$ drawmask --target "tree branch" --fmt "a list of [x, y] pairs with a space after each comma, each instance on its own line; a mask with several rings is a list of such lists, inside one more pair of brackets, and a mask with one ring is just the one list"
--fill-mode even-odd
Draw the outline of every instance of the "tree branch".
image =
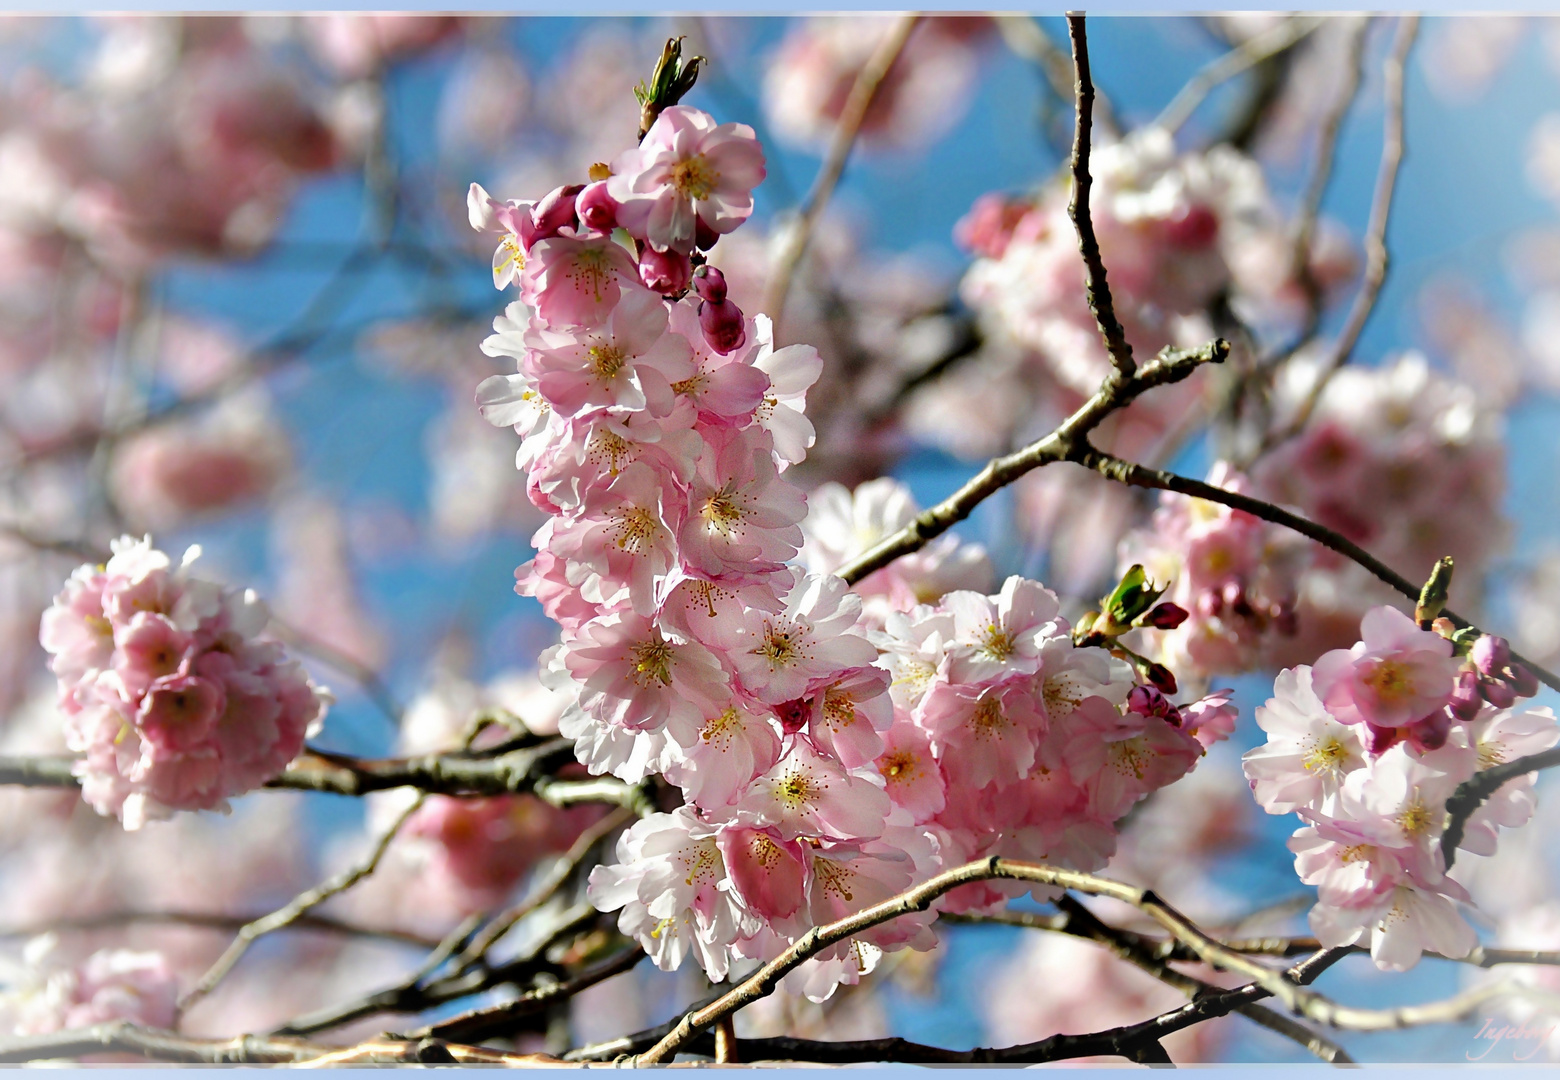
[[1213, 88], [1259, 64], [1296, 46], [1321, 25], [1322, 18], [1295, 16], [1288, 19], [1276, 26], [1251, 38], [1204, 66], [1181, 89], [1153, 122], [1153, 126], [1163, 128], [1173, 134], [1189, 118]]
[[1391, 52], [1383, 67], [1385, 110], [1383, 145], [1365, 238], [1366, 266], [1361, 286], [1356, 294], [1343, 325], [1307, 394], [1288, 424], [1264, 441], [1259, 455], [1288, 440], [1304, 428], [1333, 375], [1347, 363], [1373, 311], [1391, 264], [1386, 241], [1398, 172], [1404, 153], [1404, 70], [1407, 57], [1417, 34], [1418, 16], [1408, 14], [1400, 17]]
[[1115, 313], [1106, 273], [1089, 211], [1092, 180], [1090, 170], [1091, 130], [1095, 92], [1090, 70], [1085, 22], [1083, 13], [1069, 12], [1067, 18], [1075, 78], [1075, 130], [1071, 158], [1072, 191], [1068, 206], [1068, 213], [1078, 237], [1079, 247], [1086, 269], [1086, 291], [1088, 306], [1094, 316], [1106, 346], [1117, 382], [1131, 379], [1136, 369], [1131, 346]]
[[[1070, 460], [1116, 481], [1133, 486], [1174, 492], [1221, 504], [1293, 530], [1347, 557], [1406, 597], [1418, 601], [1420, 588], [1345, 537], [1310, 520], [1261, 500], [1163, 470], [1152, 469], [1109, 455], [1085, 444]], [[1560, 691], [1560, 677], [1514, 652], [1513, 659], [1525, 666], [1540, 680]], [[1472, 627], [1472, 623], [1449, 609], [1440, 613], [1459, 627]]]
[[1147, 389], [1184, 380], [1203, 364], [1223, 362], [1229, 351], [1228, 343], [1220, 338], [1196, 350], [1165, 349], [1126, 380], [1108, 379], [1100, 389], [1050, 434], [1011, 455], [995, 458], [948, 499], [918, 515], [914, 521], [835, 572], [852, 584], [904, 555], [912, 553], [965, 518], [982, 501], [1036, 467], [1068, 459], [1106, 417], [1124, 407]]
[[[1452, 868], [1468, 820], [1474, 812], [1506, 783], [1521, 776], [1560, 765], [1560, 747], [1552, 749], [1496, 765], [1477, 773], [1458, 787], [1445, 804], [1448, 816], [1441, 840], [1441, 849], [1446, 869]], [[1540, 670], [1528, 664], [1536, 673]]]
[[762, 309], [778, 324], [796, 271], [809, 244], [811, 234], [840, 179], [864, 121], [888, 74], [899, 58], [920, 19], [919, 15], [905, 14], [898, 19], [858, 73], [843, 107], [822, 166], [800, 210], [798, 218], [786, 231], [764, 294]]

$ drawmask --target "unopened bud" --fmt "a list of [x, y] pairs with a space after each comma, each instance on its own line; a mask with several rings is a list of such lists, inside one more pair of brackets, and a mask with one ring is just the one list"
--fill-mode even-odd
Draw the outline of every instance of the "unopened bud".
[[1454, 686], [1447, 707], [1459, 721], [1469, 722], [1478, 714], [1483, 704], [1479, 676], [1474, 670], [1464, 668], [1459, 674]]
[[688, 256], [672, 251], [660, 251], [647, 245], [639, 258], [639, 275], [642, 282], [650, 289], [665, 296], [679, 295], [688, 288], [692, 267]]
[[616, 215], [620, 204], [607, 193], [607, 184], [603, 181], [597, 181], [585, 187], [578, 196], [575, 203], [576, 212], [581, 223], [589, 229], [603, 233], [610, 232], [616, 225]]
[[1474, 643], [1468, 655], [1480, 673], [1490, 678], [1500, 678], [1511, 662], [1509, 643], [1503, 638], [1489, 634], [1483, 634]]
[[721, 235], [714, 229], [705, 223], [702, 217], [695, 217], [695, 245], [699, 250], [706, 251], [713, 248]]
[[715, 352], [726, 355], [742, 347], [746, 340], [745, 318], [741, 310], [730, 299], [717, 302], [705, 302], [700, 305], [698, 318], [706, 341]]
[[722, 271], [705, 263], [694, 274], [693, 283], [694, 291], [703, 300], [717, 304], [727, 299], [727, 284]]
[[807, 724], [812, 712], [812, 705], [808, 700], [799, 698], [780, 704], [774, 708], [783, 730], [787, 734], [794, 734]]
[[1484, 679], [1479, 681], [1479, 689], [1485, 700], [1497, 708], [1508, 708], [1515, 703], [1517, 696], [1515, 689], [1506, 682], [1496, 679]]
[[1148, 680], [1150, 684], [1164, 694], [1168, 695], [1175, 694], [1178, 689], [1177, 681], [1173, 673], [1165, 666], [1156, 662], [1149, 662], [1143, 666], [1142, 674]]
[[1189, 613], [1183, 608], [1173, 602], [1162, 602], [1154, 607], [1142, 621], [1142, 625], [1161, 630], [1172, 630], [1178, 627], [1189, 617]]
[[1443, 557], [1436, 564], [1421, 591], [1415, 613], [1415, 620], [1422, 629], [1429, 629], [1446, 605], [1455, 562], [1449, 557]]
[[1517, 663], [1512, 663], [1509, 668], [1511, 685], [1519, 697], [1533, 697], [1539, 692], [1539, 681], [1532, 671], [1524, 665]]
[[536, 228], [536, 238], [541, 239], [556, 236], [562, 229], [574, 227], [576, 221], [575, 208], [576, 198], [583, 189], [583, 185], [568, 185], [552, 190], [532, 208], [532, 218]]

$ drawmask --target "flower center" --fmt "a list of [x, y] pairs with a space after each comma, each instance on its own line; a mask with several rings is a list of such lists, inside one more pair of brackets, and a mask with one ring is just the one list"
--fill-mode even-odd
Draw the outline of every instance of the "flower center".
[[616, 346], [608, 344], [590, 346], [587, 354], [597, 375], [604, 380], [612, 380], [621, 372], [625, 364], [625, 354]]
[[716, 717], [708, 719], [701, 735], [702, 742], [725, 742], [729, 743], [740, 723], [738, 713], [734, 707], [728, 707]]
[[789, 774], [776, 785], [775, 792], [778, 799], [792, 812], [812, 803], [823, 786], [815, 782], [806, 769], [800, 769]]
[[985, 628], [979, 644], [979, 651], [992, 660], [1003, 662], [1012, 656], [1015, 650], [1015, 643], [1012, 635], [1005, 632], [999, 625], [991, 624]]
[[1385, 702], [1401, 701], [1415, 693], [1409, 670], [1405, 666], [1394, 660], [1383, 660], [1375, 665], [1363, 679], [1364, 683], [1374, 692], [1379, 700]]
[[899, 749], [890, 752], [881, 759], [880, 767], [885, 779], [894, 782], [909, 782], [918, 772], [918, 758], [910, 749]]
[[711, 169], [706, 159], [702, 154], [678, 162], [672, 166], [671, 177], [673, 187], [681, 196], [694, 200], [708, 199], [720, 174]]
[[663, 639], [636, 643], [632, 648], [635, 677], [640, 686], [648, 686], [653, 682], [657, 682], [664, 686], [671, 685], [670, 665], [674, 655], [672, 646]]
[[616, 546], [621, 550], [631, 555], [642, 555], [659, 528], [657, 519], [651, 511], [638, 507], [629, 507], [614, 514], [616, 520], [612, 530], [615, 535]]
[[1309, 772], [1315, 773], [1319, 772], [1336, 773], [1349, 754], [1348, 748], [1334, 736], [1326, 736], [1313, 744], [1303, 760], [1303, 766]]
[[718, 870], [722, 863], [721, 857], [713, 839], [701, 840], [692, 850], [683, 854], [684, 865], [688, 872], [684, 883], [689, 886], [711, 882], [718, 876]]
[[710, 531], [729, 538], [736, 527], [740, 525], [743, 516], [743, 512], [735, 495], [728, 487], [706, 498], [701, 509], [701, 515], [708, 525]]
[[633, 447], [631, 443], [615, 432], [605, 428], [598, 428], [592, 434], [589, 447], [589, 454], [592, 460], [605, 465], [614, 476], [623, 466], [625, 462], [633, 459]]
[[825, 692], [823, 714], [826, 726], [832, 731], [837, 732], [855, 723], [857, 718], [856, 703], [848, 692], [831, 688]]
[[777, 629], [771, 624], [766, 623], [764, 640], [760, 645], [750, 650], [750, 654], [760, 656], [767, 660], [773, 670], [777, 670], [789, 664], [800, 657], [802, 653], [803, 630], [795, 628], [788, 630]]
[[1140, 736], [1110, 744], [1109, 755], [1111, 765], [1120, 773], [1130, 773], [1139, 781], [1143, 780], [1146, 761], [1149, 756]]
[[1398, 825], [1405, 835], [1413, 837], [1419, 835], [1429, 829], [1432, 823], [1432, 816], [1430, 811], [1420, 802], [1416, 799], [1400, 811], [1396, 819]]

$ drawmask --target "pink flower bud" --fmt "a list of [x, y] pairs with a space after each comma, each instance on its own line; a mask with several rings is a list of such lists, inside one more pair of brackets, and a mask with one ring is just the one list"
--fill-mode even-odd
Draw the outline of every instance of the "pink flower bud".
[[1465, 722], [1470, 721], [1478, 714], [1483, 704], [1483, 697], [1480, 692], [1478, 673], [1470, 669], [1464, 669], [1457, 678], [1447, 707], [1458, 720]]
[[812, 714], [812, 705], [807, 699], [794, 699], [775, 706], [775, 711], [785, 734], [794, 734], [806, 725]]
[[712, 248], [719, 239], [720, 234], [705, 222], [702, 215], [695, 220], [695, 244], [698, 249], [706, 251]]
[[1180, 726], [1180, 714], [1176, 707], [1155, 687], [1138, 685], [1132, 688], [1127, 699], [1127, 708], [1130, 712], [1147, 717], [1158, 717], [1177, 726]]
[[1145, 625], [1162, 630], [1173, 630], [1183, 623], [1190, 615], [1186, 610], [1178, 605], [1170, 602], [1161, 602], [1150, 612], [1145, 620]]
[[1533, 697], [1538, 693], [1539, 687], [1538, 679], [1526, 666], [1513, 662], [1509, 667], [1511, 685], [1519, 697]]
[[1491, 634], [1483, 634], [1475, 642], [1470, 652], [1470, 657], [1480, 673], [1490, 678], [1500, 678], [1503, 672], [1510, 664], [1510, 648], [1506, 639]]
[[1196, 249], [1206, 247], [1217, 238], [1220, 223], [1217, 216], [1209, 207], [1200, 204], [1187, 207], [1184, 211], [1169, 219], [1166, 224], [1166, 238], [1171, 244], [1186, 249]]
[[720, 303], [727, 298], [727, 286], [723, 273], [718, 269], [706, 264], [697, 269], [693, 277], [693, 287], [700, 299], [713, 303]]
[[575, 209], [577, 196], [583, 189], [583, 185], [568, 185], [553, 190], [532, 208], [532, 218], [536, 228], [536, 233], [533, 241], [556, 236], [565, 228], [573, 228], [576, 223]]
[[688, 286], [692, 269], [689, 257], [673, 251], [659, 251], [646, 244], [638, 263], [640, 280], [650, 289], [663, 295], [672, 296], [684, 292]]
[[707, 343], [718, 353], [726, 355], [742, 347], [746, 340], [745, 320], [742, 312], [731, 300], [723, 300], [717, 303], [705, 302], [700, 305], [699, 322]]
[[609, 232], [616, 226], [616, 217], [619, 204], [608, 192], [605, 180], [586, 185], [575, 200], [575, 210], [580, 222], [586, 227], [594, 231], [604, 233]]
[[1498, 708], [1509, 708], [1517, 700], [1517, 695], [1514, 689], [1506, 683], [1497, 679], [1482, 679], [1479, 684], [1479, 689], [1485, 699], [1491, 704]]
[[1143, 674], [1152, 686], [1167, 695], [1176, 693], [1178, 688], [1177, 682], [1173, 673], [1165, 666], [1156, 662], [1151, 662], [1144, 667]]

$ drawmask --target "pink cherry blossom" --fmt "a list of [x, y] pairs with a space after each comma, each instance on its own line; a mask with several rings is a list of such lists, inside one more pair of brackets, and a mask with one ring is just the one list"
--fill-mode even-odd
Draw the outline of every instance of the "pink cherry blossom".
[[726, 677], [714, 655], [697, 642], [680, 642], [667, 638], [650, 619], [625, 611], [602, 616], [583, 625], [559, 655], [559, 662], [582, 685], [579, 705], [605, 723], [631, 729], [660, 728], [671, 716], [701, 727], [703, 709], [720, 704], [726, 697]]
[[863, 637], [850, 631], [860, 611], [860, 602], [838, 577], [798, 575], [795, 585], [784, 594], [784, 608], [775, 614], [763, 611], [747, 612], [741, 624], [724, 631], [731, 661], [743, 686], [758, 699], [775, 704], [803, 697], [816, 682], [830, 680], [845, 671], [873, 663], [877, 650]]
[[897, 718], [884, 736], [884, 750], [876, 761], [876, 766], [885, 783], [885, 790], [894, 805], [910, 813], [916, 823], [924, 823], [942, 811], [946, 803], [947, 783], [940, 766], [933, 753], [930, 738], [923, 729], [905, 719]]
[[565, 417], [591, 406], [615, 406], [630, 410], [650, 408], [663, 414], [671, 405], [671, 385], [692, 375], [691, 349], [681, 336], [667, 333], [667, 314], [664, 304], [655, 294], [646, 291], [622, 297], [602, 325], [582, 330], [555, 330], [533, 323], [525, 338], [529, 352], [525, 372], [534, 378], [538, 392]]
[[556, 236], [529, 245], [520, 277], [521, 297], [551, 328], [592, 327], [603, 323], [624, 295], [652, 300], [659, 306], [660, 298], [640, 283], [637, 269], [628, 251], [609, 237], [579, 238]]
[[1408, 616], [1391, 607], [1376, 607], [1367, 612], [1361, 624], [1362, 640], [1349, 650], [1335, 650], [1321, 656], [1313, 667], [1312, 682], [1316, 695], [1334, 717], [1346, 724], [1367, 724], [1374, 728], [1403, 728], [1420, 721], [1443, 708], [1450, 697], [1459, 667], [1452, 655], [1451, 643], [1433, 632], [1420, 630]]
[[1268, 813], [1283, 814], [1305, 806], [1325, 812], [1335, 799], [1345, 776], [1367, 764], [1358, 728], [1340, 723], [1326, 710], [1312, 688], [1312, 669], [1303, 666], [1282, 671], [1275, 682], [1275, 696], [1254, 711], [1257, 724], [1268, 733], [1267, 743], [1247, 752], [1242, 761], [1256, 800]]
[[731, 578], [775, 573], [794, 555], [803, 537], [798, 523], [806, 513], [805, 496], [793, 485], [781, 479], [775, 467], [767, 434], [759, 427], [741, 431], [715, 429], [709, 431], [691, 483], [688, 497], [689, 511], [678, 534], [681, 556], [691, 568], [706, 576]]
[[869, 779], [854, 777], [838, 763], [811, 750], [805, 743], [797, 743], [775, 767], [756, 779], [732, 809], [739, 821], [775, 828], [781, 837], [818, 836], [846, 840], [875, 838], [881, 834], [892, 805], [882, 788]]
[[635, 236], [648, 240], [654, 247], [690, 254], [694, 248], [697, 221], [720, 235], [734, 230], [753, 213], [752, 191], [765, 177], [764, 156], [750, 126], [733, 123], [717, 125], [709, 115], [691, 107], [678, 105], [664, 109], [636, 149], [629, 150], [613, 162], [613, 175], [607, 180], [607, 192], [618, 202], [617, 223]]
[[50, 935], [29, 941], [24, 958], [26, 966], [23, 984], [0, 996], [0, 1021], [15, 1035], [35, 1035], [123, 1020], [153, 1028], [172, 1027], [177, 989], [174, 973], [162, 955], [154, 952], [137, 952], [125, 949], [99, 950], [75, 965], [62, 961], [57, 948], [57, 939]]
[[957, 683], [996, 682], [1008, 677], [1032, 674], [1038, 669], [1043, 639], [1067, 632], [1064, 624], [1059, 624], [1059, 606], [1056, 596], [1043, 586], [1015, 575], [1007, 579], [999, 596], [986, 597], [970, 592], [953, 592], [941, 598], [940, 607], [954, 616], [955, 646], [950, 650], [949, 675]]
[[666, 770], [667, 778], [681, 787], [691, 803], [704, 810], [717, 811], [730, 805], [758, 775], [772, 769], [782, 753], [779, 727], [770, 712], [739, 701], [734, 701], [723, 708], [710, 710], [695, 741], [685, 749], [682, 760]]

